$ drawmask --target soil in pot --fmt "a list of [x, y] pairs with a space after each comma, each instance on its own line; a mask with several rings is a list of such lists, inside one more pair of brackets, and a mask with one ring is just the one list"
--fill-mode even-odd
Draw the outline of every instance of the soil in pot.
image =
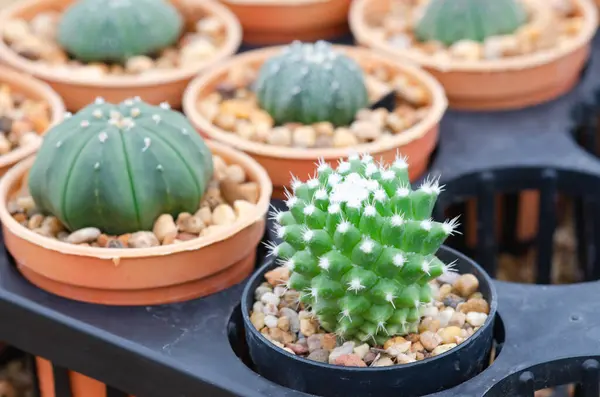
[[105, 304], [154, 304], [185, 300], [219, 291], [242, 280], [253, 268], [256, 247], [262, 237], [271, 189], [267, 174], [247, 156], [217, 144], [205, 144], [182, 115], [163, 106], [155, 107], [133, 98], [117, 106], [98, 101], [50, 130], [37, 157], [21, 163], [10, 172], [0, 188], [4, 202], [0, 212], [7, 247], [15, 259], [21, 272], [33, 283], [54, 293], [74, 299]]
[[[446, 238], [454, 233], [457, 226], [456, 219], [439, 222], [431, 221], [431, 213], [441, 189], [436, 180], [428, 179], [415, 191], [410, 187], [406, 162], [399, 158], [390, 166], [378, 165], [369, 154], [342, 159], [335, 169], [322, 162], [319, 166], [316, 175], [307, 181], [295, 181], [284, 211], [275, 211], [272, 216], [276, 223], [275, 231], [280, 242], [271, 244], [272, 253], [281, 263], [269, 271], [265, 269], [248, 284], [243, 305], [250, 322], [268, 342], [261, 341], [256, 332], [247, 331], [250, 354], [260, 373], [293, 388], [288, 374], [295, 373], [295, 378], [308, 379], [308, 373], [292, 372], [292, 365], [313, 372], [323, 363], [341, 379], [335, 385], [314, 380], [311, 386], [301, 380], [294, 383], [301, 391], [324, 396], [339, 396], [351, 388], [358, 395], [375, 395], [401, 389], [408, 396], [425, 395], [456, 384], [477, 373], [455, 375], [461, 363], [453, 360], [451, 376], [437, 363], [441, 383], [413, 388], [396, 380], [403, 375], [389, 373], [389, 380], [375, 379], [367, 383], [367, 374], [341, 372], [342, 367], [374, 368], [408, 365], [453, 353], [454, 349], [473, 346], [472, 337], [483, 333], [482, 326], [491, 324], [495, 309], [489, 284], [480, 289], [480, 278], [490, 282], [475, 264], [467, 273], [464, 265], [460, 265], [461, 275], [453, 269], [461, 258], [437, 252]], [[265, 362], [269, 348], [258, 347], [266, 342], [275, 345], [284, 357], [308, 359], [320, 363], [310, 370], [310, 361], [304, 360], [276, 367], [286, 369], [277, 376], [275, 367]], [[483, 349], [469, 358], [470, 365], [481, 370], [491, 345], [486, 336]]]
[[41, 143], [41, 136], [51, 125], [62, 119], [65, 110], [61, 98], [47, 86], [41, 82], [30, 77], [0, 66], [0, 175], [4, 174], [15, 163], [32, 154], [38, 149]]
[[[180, 106], [182, 92], [191, 78], [203, 68], [228, 56], [236, 51], [241, 41], [241, 29], [237, 20], [225, 7], [212, 1], [194, 3], [176, 0], [172, 1], [174, 7], [167, 16], [161, 9], [153, 13], [145, 9], [141, 14], [136, 5], [118, 8], [105, 3], [105, 8], [114, 9], [113, 13], [133, 13], [142, 15], [140, 19], [132, 18], [115, 18], [106, 12], [95, 18], [93, 10], [80, 9], [85, 6], [100, 6], [92, 1], [56, 0], [27, 0], [16, 4], [4, 10], [0, 18], [2, 25], [2, 41], [0, 45], [0, 57], [10, 66], [27, 72], [48, 82], [62, 95], [69, 110], [76, 111], [87, 105], [98, 95], [117, 103], [136, 94], [148, 102], [157, 105], [165, 100], [176, 108]], [[98, 40], [92, 39], [82, 43], [66, 38], [73, 36], [96, 36], [93, 25], [101, 22], [101, 16], [114, 25], [114, 35], [105, 37], [102, 45], [90, 46]], [[136, 36], [136, 40], [127, 42], [119, 35], [120, 31], [131, 30], [144, 31], [144, 23], [152, 25], [153, 29], [160, 30], [160, 35]], [[161, 1], [145, 2], [145, 8], [153, 7]], [[163, 37], [172, 37], [168, 43]], [[174, 19], [170, 25], [165, 20]], [[164, 2], [164, 8], [170, 3]]]
[[[437, 82], [420, 70], [401, 64], [367, 50], [340, 46], [332, 46], [328, 43], [305, 44], [297, 42], [290, 46], [253, 51], [236, 57], [229, 62], [213, 69], [192, 82], [185, 95], [184, 110], [201, 133], [206, 136], [229, 144], [250, 154], [266, 168], [275, 186], [275, 197], [282, 198], [285, 187], [289, 187], [290, 175], [306, 175], [314, 171], [314, 162], [321, 157], [329, 163], [352, 152], [367, 152], [388, 162], [393, 161], [398, 150], [412, 161], [411, 180], [421, 177], [427, 166], [429, 158], [437, 142], [438, 124], [446, 108], [446, 101], [443, 91]], [[318, 63], [311, 60], [313, 56], [331, 60]], [[392, 104], [387, 106], [380, 100], [391, 96]]]
[[238, 18], [243, 28], [243, 39], [245, 43], [256, 45], [286, 44], [294, 40], [314, 41], [332, 39], [348, 33], [349, 29], [347, 18], [351, 0], [274, 0], [221, 0]]
[[[578, 80], [580, 72], [589, 56], [590, 42], [597, 27], [597, 13], [588, 0], [559, 0], [551, 2], [535, 0], [517, 0], [515, 8], [510, 5], [514, 1], [489, 2], [494, 11], [482, 12], [486, 7], [474, 10], [478, 23], [486, 29], [465, 29], [461, 32], [478, 33], [471, 36], [457, 36], [458, 31], [438, 27], [446, 23], [450, 13], [442, 13], [443, 17], [435, 18], [437, 0], [418, 2], [393, 2], [389, 0], [358, 0], [353, 4], [350, 16], [350, 23], [357, 41], [362, 44], [399, 57], [409, 59], [424, 67], [436, 77], [444, 86], [452, 107], [463, 109], [508, 109], [519, 108], [551, 100], [569, 91]], [[555, 79], [557, 71], [561, 73], [562, 79]], [[516, 8], [521, 9], [518, 14], [512, 11]]]

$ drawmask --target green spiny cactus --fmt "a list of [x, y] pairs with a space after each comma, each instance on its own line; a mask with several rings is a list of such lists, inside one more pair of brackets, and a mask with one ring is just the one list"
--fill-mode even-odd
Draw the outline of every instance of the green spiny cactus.
[[518, 0], [431, 0], [427, 7], [423, 16], [418, 23], [415, 29], [415, 37], [421, 41], [438, 41], [446, 45], [451, 45], [461, 40], [470, 40], [482, 42], [488, 37], [493, 36], [511, 34], [527, 21], [527, 12]]
[[50, 129], [46, 135], [29, 174], [29, 189], [38, 209], [55, 216], [71, 231], [85, 227], [96, 227], [108, 234], [120, 234], [142, 230], [152, 230], [155, 219], [164, 212], [177, 216], [181, 212], [195, 212], [213, 174], [212, 154], [205, 143], [182, 114], [169, 109], [169, 105], [154, 106], [144, 103], [138, 98], [127, 100], [117, 105], [108, 103], [100, 98], [92, 104]]
[[337, 126], [349, 125], [359, 110], [368, 106], [369, 100], [361, 67], [351, 58], [334, 50], [330, 43], [319, 41], [315, 44], [296, 41], [268, 60], [262, 65], [254, 87], [260, 106], [271, 115], [277, 124], [292, 122], [308, 124], [324, 121], [328, 121]]
[[318, 318], [322, 327], [329, 332], [334, 332], [343, 338], [382, 343], [391, 336], [417, 332], [421, 307], [433, 299], [429, 281], [452, 269], [452, 264], [444, 264], [435, 255], [441, 245], [457, 226], [457, 218], [442, 223], [433, 221], [430, 217], [441, 188], [436, 180], [428, 179], [416, 190], [411, 190], [405, 158], [398, 157], [390, 167], [376, 164], [369, 154], [361, 156], [353, 156], [341, 161], [335, 170], [323, 161], [319, 163], [316, 176], [303, 183], [294, 178], [287, 201], [288, 211], [273, 214], [282, 243], [272, 247], [272, 253], [292, 271], [286, 286], [302, 292], [301, 299]]
[[149, 55], [175, 43], [183, 28], [183, 19], [176, 8], [165, 0], [79, 0], [66, 9], [59, 25], [57, 38], [60, 45], [77, 59], [84, 62], [123, 62], [128, 58], [138, 55]]

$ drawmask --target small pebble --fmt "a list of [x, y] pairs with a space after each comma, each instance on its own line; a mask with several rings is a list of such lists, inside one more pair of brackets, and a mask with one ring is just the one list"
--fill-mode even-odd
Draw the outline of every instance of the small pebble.
[[364, 362], [358, 355], [354, 354], [345, 354], [340, 356], [339, 356], [335, 359], [334, 364], [343, 366], [348, 367], [366, 367], [366, 364]]
[[307, 358], [311, 360], [319, 362], [328, 363], [330, 354], [328, 350], [319, 349], [314, 351], [313, 351], [309, 354]]
[[454, 290], [462, 297], [467, 297], [476, 292], [479, 287], [479, 281], [474, 275], [470, 274], [465, 274], [460, 276], [453, 286]]
[[420, 334], [420, 341], [426, 350], [431, 351], [434, 349], [442, 342], [442, 338], [437, 334], [433, 332], [429, 331], [426, 331]]
[[265, 292], [261, 297], [261, 301], [265, 304], [272, 304], [276, 306], [280, 303], [280, 298], [272, 292], [270, 290], [269, 292]]
[[88, 227], [86, 228], [80, 229], [70, 234], [66, 241], [72, 244], [77, 244], [93, 242], [100, 236], [101, 232], [99, 229], [92, 227]]
[[370, 365], [373, 367], [383, 367], [395, 365], [392, 359], [390, 357], [386, 356], [381, 356], [380, 358], [375, 361]]
[[466, 320], [466, 314], [461, 312], [454, 312], [449, 322], [448, 321], [448, 325], [461, 327], [461, 329], [464, 325]]
[[448, 307], [441, 311], [436, 317], [440, 324], [440, 327], [447, 327], [452, 317], [456, 311], [450, 307]]
[[476, 312], [470, 312], [466, 314], [466, 320], [470, 325], [474, 327], [478, 327], [483, 325], [487, 319], [488, 315], [484, 313]]
[[300, 320], [297, 313], [293, 310], [289, 308], [284, 307], [279, 310], [279, 315], [283, 317], [284, 315], [289, 321], [289, 327], [292, 332], [297, 333], [300, 331]]
[[277, 321], [277, 327], [282, 330], [287, 332], [288, 331], [290, 330], [290, 320], [288, 317], [282, 316], [284, 317], [280, 317]]
[[266, 273], [265, 274], [265, 278], [270, 285], [274, 286], [283, 284], [288, 281], [290, 274], [290, 269], [284, 266], [280, 266]]
[[140, 231], [132, 234], [128, 241], [128, 246], [131, 248], [147, 248], [161, 245], [155, 234], [151, 232]]
[[464, 313], [473, 312], [478, 312], [482, 313], [489, 314], [489, 305], [486, 300], [479, 298], [470, 299], [466, 302], [460, 305], [459, 310]]
[[338, 357], [342, 356], [343, 355], [348, 355], [353, 353], [353, 348], [354, 350], [355, 343], [351, 341], [347, 341], [343, 345], [332, 350], [329, 356], [329, 362], [330, 364], [334, 364]]
[[456, 338], [457, 338], [461, 336], [461, 328], [460, 328], [456, 326], [450, 326], [445, 328], [441, 328], [437, 333], [442, 339], [442, 343], [446, 344], [451, 343], [456, 343]]
[[432, 356], [436, 356], [446, 352], [452, 349], [458, 345], [455, 343], [448, 343], [450, 344], [445, 344], [437, 346], [432, 352]]
[[173, 238], [178, 234], [177, 226], [174, 220], [172, 215], [168, 214], [161, 214], [156, 220], [153, 227], [153, 232], [157, 239], [162, 243], [168, 236]]
[[212, 223], [215, 225], [229, 225], [234, 223], [236, 219], [235, 213], [233, 209], [227, 204], [220, 204], [213, 210], [212, 217]]
[[304, 336], [308, 337], [316, 333], [318, 329], [318, 325], [317, 323], [314, 319], [310, 318], [301, 318], [300, 321], [300, 331]]
[[272, 315], [268, 315], [264, 317], [264, 324], [269, 328], [276, 328], [278, 325], [278, 318]]
[[370, 350], [370, 346], [366, 343], [358, 346], [357, 346], [353, 349], [353, 353], [355, 354], [362, 360]]
[[411, 363], [417, 361], [416, 359], [411, 356], [407, 354], [400, 354], [396, 356], [396, 360], [398, 364], [406, 364]]
[[255, 327], [255, 328], [259, 330], [263, 328], [265, 325], [265, 317], [264, 313], [256, 311], [254, 311], [250, 317], [251, 322]]
[[[313, 334], [307, 338], [307, 342], [308, 350], [311, 352], [318, 350], [323, 348], [323, 335], [325, 334]], [[325, 349], [328, 350], [330, 349]]]
[[265, 293], [270, 292], [272, 292], [272, 288], [271, 288], [267, 286], [260, 286], [255, 290], [254, 297], [255, 295], [255, 300], [261, 300], [262, 302], [262, 297]]
[[458, 305], [459, 304], [465, 301], [464, 300], [464, 299], [457, 295], [451, 293], [447, 295], [446, 295], [444, 299], [443, 300], [444, 305], [456, 309]]

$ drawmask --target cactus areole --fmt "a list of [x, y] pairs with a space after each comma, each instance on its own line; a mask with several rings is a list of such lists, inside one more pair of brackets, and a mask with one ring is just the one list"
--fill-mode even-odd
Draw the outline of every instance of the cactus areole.
[[414, 34], [419, 41], [438, 41], [446, 45], [451, 45], [462, 40], [471, 40], [481, 42], [491, 36], [506, 35], [514, 32], [527, 21], [527, 12], [519, 0], [431, 0], [428, 5], [423, 16], [417, 24]]
[[319, 41], [315, 44], [295, 42], [283, 49], [281, 53], [267, 60], [261, 67], [254, 87], [260, 106], [271, 115], [277, 124], [292, 122], [307, 124], [328, 121], [337, 126], [349, 125], [359, 110], [368, 106], [369, 100], [365, 84], [363, 72], [359, 64], [349, 57], [336, 51], [330, 43]]
[[128, 58], [139, 55], [150, 55], [175, 43], [181, 34], [184, 22], [177, 9], [166, 0], [78, 0], [66, 9], [60, 22], [57, 35], [58, 42], [64, 49], [78, 60], [85, 62], [123, 62]]
[[341, 161], [336, 169], [321, 161], [316, 175], [304, 183], [293, 179], [292, 190], [287, 201], [288, 211], [273, 214], [282, 243], [272, 247], [272, 252], [292, 271], [286, 287], [301, 291], [301, 299], [318, 318], [322, 327], [329, 332], [334, 332], [342, 338], [381, 344], [391, 336], [416, 332], [420, 318], [420, 309], [433, 298], [429, 282], [452, 268], [452, 264], [444, 264], [435, 255], [441, 245], [457, 226], [456, 219], [442, 223], [431, 220], [432, 209], [441, 190], [436, 180], [428, 180], [415, 190], [410, 187], [406, 161], [400, 157], [389, 167], [378, 165], [369, 155], [351, 157]]
[[45, 213], [55, 215], [70, 231], [86, 227], [95, 227], [109, 234], [119, 234], [152, 229], [155, 219], [164, 212], [177, 217], [180, 212], [195, 212], [213, 174], [212, 154], [205, 143], [182, 114], [169, 109], [168, 105], [152, 106], [136, 98], [117, 105], [98, 100], [48, 131], [29, 174], [29, 189], [38, 209]]

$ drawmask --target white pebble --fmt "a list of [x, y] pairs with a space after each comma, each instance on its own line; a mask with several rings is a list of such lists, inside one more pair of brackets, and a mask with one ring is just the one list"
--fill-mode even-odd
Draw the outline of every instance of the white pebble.
[[264, 294], [263, 294], [261, 298], [261, 301], [265, 304], [272, 304], [276, 306], [279, 305], [280, 301], [279, 297], [274, 293], [272, 292], [268, 292]]
[[264, 308], [264, 304], [262, 302], [258, 301], [255, 301], [253, 305], [253, 312], [263, 312]]
[[483, 325], [485, 322], [488, 316], [487, 314], [478, 312], [468, 312], [466, 316], [466, 321], [471, 325], [474, 327], [478, 327]]
[[438, 314], [439, 311], [437, 307], [435, 306], [427, 306], [422, 310], [422, 314], [420, 314], [424, 317], [430, 317], [435, 318]]
[[444, 327], [448, 326], [449, 322], [453, 315], [455, 311], [451, 308], [446, 308], [438, 314], [437, 318], [440, 323], [440, 327]]
[[270, 303], [263, 306], [263, 313], [266, 315], [276, 315], [278, 312], [279, 311], [277, 305], [271, 304]]
[[276, 296], [279, 297], [283, 296], [287, 290], [286, 287], [282, 286], [276, 286], [273, 291]]
[[278, 320], [274, 315], [267, 315], [266, 317], [265, 315], [264, 321], [265, 325], [269, 328], [277, 328]]

